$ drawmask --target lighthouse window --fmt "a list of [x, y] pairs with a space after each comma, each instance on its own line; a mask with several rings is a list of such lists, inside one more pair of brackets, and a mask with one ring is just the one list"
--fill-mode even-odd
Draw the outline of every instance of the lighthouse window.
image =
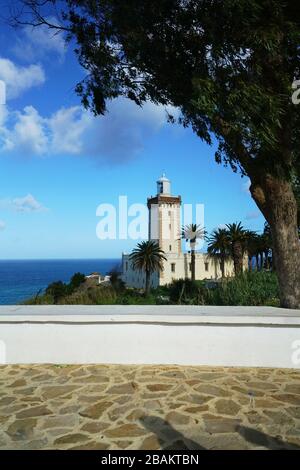
[[175, 269], [176, 265], [177, 264], [173, 263], [171, 265], [171, 272], [175, 272]]
[[172, 251], [172, 245], [169, 245], [169, 251]]
[[209, 263], [207, 262], [205, 262], [205, 271], [208, 272], [209, 270]]
[[128, 268], [128, 262], [126, 262], [125, 269], [127, 272]]
[[168, 216], [171, 216], [171, 211], [168, 211]]

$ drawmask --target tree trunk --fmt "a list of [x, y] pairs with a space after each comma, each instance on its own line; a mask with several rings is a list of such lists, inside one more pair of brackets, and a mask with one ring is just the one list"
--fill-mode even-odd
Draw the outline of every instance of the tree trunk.
[[191, 251], [191, 277], [192, 281], [195, 281], [195, 251], [193, 248]]
[[268, 270], [269, 268], [269, 250], [266, 250], [264, 254], [265, 258], [265, 269]]
[[150, 272], [148, 271], [146, 271], [146, 278], [145, 289], [145, 293], [146, 297], [149, 295], [150, 291]]
[[252, 256], [250, 255], [248, 255], [248, 271], [251, 272], [252, 270]]
[[275, 258], [274, 255], [274, 250], [272, 247], [271, 256], [271, 267], [273, 272], [276, 272]]
[[243, 251], [241, 243], [238, 241], [234, 242], [233, 243], [233, 248], [232, 246], [233, 252], [234, 267], [235, 275], [242, 273], [243, 269]]
[[264, 266], [264, 257], [263, 252], [260, 252], [260, 271], [262, 271]]
[[300, 308], [300, 246], [297, 221], [297, 203], [290, 183], [275, 177], [269, 175], [263, 180], [257, 175], [257, 181], [252, 182], [250, 190], [253, 198], [269, 223], [270, 224], [273, 244], [273, 254], [279, 282], [281, 306], [287, 308]]
[[259, 269], [259, 257], [258, 252], [255, 257], [256, 259], [256, 271], [260, 270]]
[[225, 278], [225, 256], [221, 254], [220, 265], [221, 272], [222, 278]]

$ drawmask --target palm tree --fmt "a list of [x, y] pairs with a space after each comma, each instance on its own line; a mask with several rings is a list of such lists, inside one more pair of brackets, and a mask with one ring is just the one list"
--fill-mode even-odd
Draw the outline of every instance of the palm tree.
[[257, 234], [248, 230], [246, 232], [247, 242], [247, 246], [248, 254], [249, 258], [255, 256], [256, 260], [256, 270], [260, 271], [265, 268], [265, 269], [269, 269], [269, 258], [272, 248], [272, 243], [270, 230], [268, 224], [265, 224], [264, 230], [262, 234]]
[[243, 270], [243, 258], [246, 246], [247, 235], [247, 231], [242, 226], [241, 222], [238, 223], [226, 224], [228, 235], [228, 239], [230, 244], [232, 257], [233, 257], [235, 275], [240, 274]]
[[195, 281], [195, 250], [198, 238], [199, 239], [204, 239], [205, 235], [205, 231], [204, 228], [200, 227], [199, 225], [195, 224], [192, 223], [182, 227], [181, 234], [181, 238], [187, 240], [185, 241], [190, 243], [191, 251], [191, 277], [192, 281]]
[[256, 267], [258, 263], [259, 243], [259, 235], [255, 232], [250, 230], [246, 230], [245, 232], [246, 240], [246, 246], [248, 254], [248, 267], [249, 271], [252, 271], [252, 262], [254, 256], [256, 259]]
[[138, 243], [137, 247], [132, 252], [130, 256], [130, 261], [131, 259], [133, 269], [137, 269], [145, 272], [146, 277], [145, 288], [145, 295], [148, 296], [150, 291], [150, 278], [152, 273], [163, 270], [163, 260], [167, 260], [164, 255], [164, 251], [161, 249], [156, 241], [144, 241], [139, 243]]
[[208, 253], [212, 256], [218, 258], [220, 261], [220, 266], [223, 279], [225, 276], [225, 261], [229, 254], [230, 245], [227, 230], [223, 228], [218, 228], [213, 231], [208, 239], [207, 238], [208, 244]]

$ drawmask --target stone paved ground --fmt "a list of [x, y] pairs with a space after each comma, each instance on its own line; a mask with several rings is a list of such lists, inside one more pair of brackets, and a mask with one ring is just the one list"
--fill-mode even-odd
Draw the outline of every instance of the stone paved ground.
[[275, 369], [221, 368], [165, 366], [107, 366], [103, 365], [69, 366], [39, 365], [27, 366], [0, 366], [0, 449], [181, 449], [255, 449], [300, 448], [300, 371]]

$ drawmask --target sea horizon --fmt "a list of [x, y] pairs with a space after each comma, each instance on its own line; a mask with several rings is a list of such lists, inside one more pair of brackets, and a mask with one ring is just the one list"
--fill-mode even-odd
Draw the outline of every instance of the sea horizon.
[[92, 272], [98, 272], [105, 275], [121, 264], [121, 258], [68, 258], [44, 259], [0, 259], [0, 305], [12, 305], [21, 303], [40, 292], [44, 291], [49, 284], [56, 281], [68, 282], [74, 273], [80, 272], [86, 275]]
[[80, 257], [78, 258], [0, 258], [0, 262], [5, 261], [52, 261], [50, 260], [57, 261], [66, 261], [71, 260], [69, 261], [76, 260], [86, 260], [84, 261], [93, 260], [120, 260], [121, 262], [121, 258], [109, 258], [111, 257], [105, 258], [92, 258]]

